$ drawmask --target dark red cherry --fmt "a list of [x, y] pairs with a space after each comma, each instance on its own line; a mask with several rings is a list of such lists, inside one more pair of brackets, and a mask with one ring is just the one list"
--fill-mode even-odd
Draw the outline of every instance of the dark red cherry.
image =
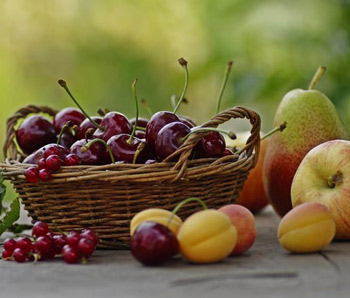
[[[148, 121], [148, 119], [140, 117], [138, 117], [137, 126], [140, 127], [146, 128]], [[129, 121], [132, 126], [134, 126], [136, 121], [136, 117], [132, 118]]]
[[182, 116], [179, 116], [181, 122], [187, 125], [188, 127], [193, 128], [197, 126], [195, 122], [189, 117], [181, 115]]
[[[95, 131], [97, 128], [87, 117], [79, 126], [77, 137], [78, 139], [82, 139], [85, 138], [86, 131], [89, 129], [93, 129]], [[94, 116], [92, 117], [91, 117], [96, 123], [100, 124], [102, 120], [102, 117]]]
[[26, 157], [23, 161], [23, 163], [30, 164], [38, 164], [41, 159], [42, 159], [44, 155], [44, 151], [43, 147], [42, 147]]
[[226, 147], [223, 153], [223, 156], [226, 156], [233, 155], [233, 153], [231, 149], [227, 148]]
[[155, 151], [155, 144], [158, 136], [158, 132], [167, 124], [173, 122], [180, 122], [180, 121], [179, 117], [175, 114], [171, 112], [165, 111], [160, 111], [156, 113], [155, 113], [148, 122], [147, 126], [146, 127], [146, 141], [152, 153], [156, 152]]
[[44, 151], [44, 156], [42, 156], [46, 159], [51, 155], [58, 155], [62, 160], [71, 152], [67, 148], [61, 145], [56, 144], [52, 143], [54, 144], [49, 144], [45, 146], [42, 148]]
[[168, 260], [177, 254], [179, 250], [179, 245], [176, 236], [165, 226], [155, 222], [149, 221], [145, 221], [138, 226], [133, 235], [131, 239], [130, 246], [131, 252], [135, 259], [147, 266], [158, 265]]
[[23, 121], [16, 132], [16, 139], [20, 148], [21, 148], [24, 153], [29, 154], [46, 144], [51, 143], [56, 141], [56, 132], [54, 127], [51, 122], [44, 117], [39, 115], [33, 115]]
[[91, 145], [89, 149], [84, 152], [82, 152], [81, 148], [86, 145], [89, 141], [90, 140], [82, 139], [77, 141], [72, 145], [70, 149], [71, 153], [75, 154], [80, 160], [81, 164], [86, 165], [97, 165], [104, 164], [105, 162], [105, 150], [106, 152], [105, 146], [101, 143], [97, 142]]
[[107, 142], [111, 137], [115, 135], [124, 133], [129, 135], [132, 131], [132, 127], [128, 120], [123, 114], [116, 112], [108, 112], [103, 118], [100, 124], [104, 130], [98, 129], [93, 133], [93, 138], [99, 138], [104, 140]]
[[209, 133], [209, 134], [202, 138], [196, 146], [196, 149], [200, 157], [210, 158], [211, 157], [219, 157], [223, 156], [223, 153], [226, 148], [226, 145], [224, 137], [218, 132], [217, 131], [213, 131]]
[[[144, 142], [134, 136], [131, 140], [132, 140], [130, 144], [128, 142], [130, 135], [128, 134], [119, 134], [112, 137], [108, 140], [107, 144], [110, 148], [116, 161], [124, 161], [128, 163], [132, 163], [136, 152], [142, 142], [146, 146]], [[136, 160], [136, 163], [143, 163], [151, 157], [148, 153], [148, 148], [144, 147], [140, 152]]]
[[188, 135], [191, 131], [189, 127], [185, 124], [181, 122], [173, 122], [166, 125], [159, 131], [155, 145], [156, 155], [159, 160], [163, 160], [164, 159], [173, 153], [182, 145], [184, 141], [184, 137]]
[[69, 132], [63, 132], [59, 141], [59, 145], [60, 145], [66, 148], [70, 148], [70, 146], [78, 139]]
[[74, 125], [75, 125], [79, 126], [81, 122], [85, 120], [85, 116], [79, 109], [71, 107], [69, 107], [63, 109], [56, 114], [53, 120], [53, 124], [55, 128], [57, 133], [59, 133], [64, 125], [69, 121], [72, 121]]
[[135, 132], [135, 137], [139, 139], [145, 139], [146, 133], [145, 135], [145, 131], [137, 130]]

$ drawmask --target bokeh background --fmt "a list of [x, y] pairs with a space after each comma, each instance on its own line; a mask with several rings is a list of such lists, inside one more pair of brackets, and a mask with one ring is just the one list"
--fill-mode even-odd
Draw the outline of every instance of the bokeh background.
[[[135, 77], [139, 78], [138, 91], [139, 97], [145, 97], [153, 111], [171, 108], [170, 95], [181, 93], [184, 79], [183, 71], [176, 60], [184, 56], [189, 63], [190, 80], [187, 96], [189, 103], [180, 107], [180, 112], [192, 117], [199, 123], [204, 122], [215, 113], [216, 100], [227, 61], [234, 60], [234, 66], [223, 98], [222, 109], [237, 105], [244, 105], [261, 113], [263, 131], [271, 130], [274, 113], [280, 100], [288, 90], [299, 87], [306, 89], [317, 67], [322, 64], [327, 66], [328, 70], [317, 87], [331, 98], [345, 123], [350, 126], [350, 0], [278, 0], [246, 0], [176, 0], [106, 0], [102, 1], [82, 0], [52, 0], [48, 1], [0, 0], [0, 96], [1, 100], [0, 117], [0, 141], [3, 145], [7, 118], [20, 108], [29, 104], [50, 106], [57, 109], [73, 105], [57, 82], [58, 78], [64, 78], [77, 98], [91, 115], [95, 114], [98, 108], [117, 110], [132, 118], [135, 112], [131, 90], [131, 85]], [[244, 129], [244, 124], [229, 124], [233, 130]], [[141, 116], [148, 116], [146, 110], [141, 107]]]

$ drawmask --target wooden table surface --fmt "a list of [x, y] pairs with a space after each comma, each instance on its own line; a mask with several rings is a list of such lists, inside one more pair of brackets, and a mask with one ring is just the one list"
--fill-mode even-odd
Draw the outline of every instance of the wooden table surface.
[[174, 297], [231, 297], [260, 297], [301, 297], [350, 297], [350, 242], [334, 242], [322, 252], [311, 254], [290, 254], [279, 245], [276, 235], [279, 218], [269, 208], [260, 214], [256, 215], [256, 222], [258, 234], [256, 241], [251, 249], [241, 256], [228, 258], [220, 263], [208, 265], [196, 265], [187, 263], [178, 257], [164, 265], [159, 267], [144, 267], [134, 260], [129, 251], [98, 250], [91, 258], [89, 263], [84, 265], [69, 265], [58, 259], [43, 262], [18, 264], [14, 262], [0, 261], [0, 298], [18, 297], [25, 298], [56, 297], [163, 297], [169, 298]]

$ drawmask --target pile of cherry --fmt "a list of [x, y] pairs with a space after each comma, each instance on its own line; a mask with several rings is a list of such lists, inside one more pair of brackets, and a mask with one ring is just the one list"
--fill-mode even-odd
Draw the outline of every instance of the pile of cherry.
[[26, 170], [26, 181], [33, 182], [40, 180], [45, 181], [51, 180], [51, 173], [59, 170], [61, 166], [86, 165], [101, 165], [115, 163], [125, 163], [150, 164], [160, 162], [166, 159], [174, 161], [178, 158], [171, 156], [186, 140], [191, 134], [205, 131], [207, 133], [198, 143], [195, 147], [190, 158], [215, 158], [233, 154], [231, 150], [227, 148], [222, 133], [228, 134], [231, 139], [235, 137], [233, 133], [229, 133], [213, 128], [203, 128], [197, 127], [193, 120], [187, 117], [175, 114], [184, 98], [188, 80], [187, 63], [183, 58], [178, 60], [185, 70], [186, 78], [184, 89], [173, 111], [160, 111], [154, 114], [148, 119], [138, 117], [138, 104], [135, 79], [132, 87], [136, 109], [136, 117], [130, 120], [120, 112], [112, 111], [104, 113], [100, 116], [91, 117], [87, 114], [76, 100], [68, 88], [66, 82], [62, 80], [58, 82], [66, 91], [70, 97], [79, 108], [64, 108], [55, 115], [52, 122], [40, 115], [34, 115], [27, 118], [21, 123], [16, 133], [16, 140], [23, 153], [27, 155], [23, 162], [24, 163], [37, 165]]
[[32, 232], [33, 242], [28, 236], [21, 237], [17, 239], [9, 238], [5, 240], [3, 245], [2, 260], [14, 260], [19, 263], [23, 263], [27, 260], [32, 261], [53, 259], [57, 255], [61, 255], [64, 261], [70, 264], [79, 263], [84, 263], [94, 252], [98, 242], [98, 238], [92, 229], [84, 229], [79, 232], [77, 231], [70, 231], [67, 235], [60, 233], [52, 233], [45, 222], [37, 221], [33, 227]]

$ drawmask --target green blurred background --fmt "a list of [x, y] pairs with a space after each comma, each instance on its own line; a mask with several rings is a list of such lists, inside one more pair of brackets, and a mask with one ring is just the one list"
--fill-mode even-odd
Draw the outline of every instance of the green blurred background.
[[[59, 109], [73, 104], [56, 82], [60, 78], [64, 78], [77, 98], [90, 114], [95, 114], [98, 108], [117, 110], [133, 118], [135, 109], [132, 99], [131, 85], [135, 77], [139, 78], [138, 91], [139, 97], [145, 97], [153, 110], [170, 109], [170, 95], [181, 93], [184, 79], [183, 71], [176, 60], [184, 56], [189, 63], [190, 80], [187, 96], [189, 103], [180, 107], [180, 113], [191, 116], [200, 124], [215, 113], [216, 100], [227, 60], [234, 60], [234, 65], [222, 103], [222, 109], [237, 105], [244, 105], [260, 112], [264, 132], [271, 129], [273, 115], [280, 100], [287, 91], [297, 87], [306, 88], [317, 67], [322, 64], [329, 68], [317, 87], [329, 96], [337, 107], [343, 121], [350, 127], [350, 0], [245, 1], [231, 0], [212, 1], [208, 0], [130, 0], [126, 1], [110, 0], [101, 1], [81, 0], [32, 1], [20, 0], [0, 0], [0, 96], [1, 100], [0, 119], [0, 141], [3, 145], [7, 118], [20, 108], [29, 104], [50, 106]], [[237, 130], [243, 129], [244, 124], [231, 125]], [[141, 115], [147, 116], [146, 111], [141, 108]]]

